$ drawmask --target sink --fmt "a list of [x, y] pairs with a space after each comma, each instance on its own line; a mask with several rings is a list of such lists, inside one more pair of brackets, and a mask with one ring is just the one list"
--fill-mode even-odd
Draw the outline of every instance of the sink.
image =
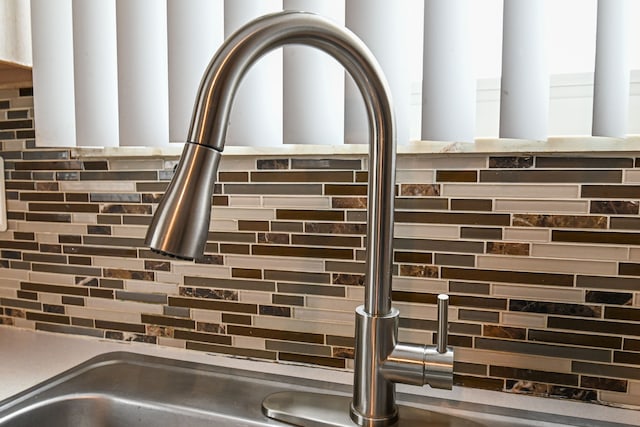
[[[267, 418], [261, 408], [264, 398], [277, 399], [287, 391], [296, 391], [302, 396], [309, 396], [311, 405], [344, 407], [344, 419], [336, 421], [336, 425], [354, 426], [349, 419], [350, 386], [256, 372], [233, 369], [125, 352], [114, 352], [98, 356], [0, 403], [0, 427], [30, 427], [37, 426], [60, 427], [122, 427], [129, 426], [238, 427], [283, 426], [287, 424]], [[400, 405], [401, 426], [461, 427], [554, 426], [622, 426], [622, 424], [595, 422], [564, 417], [563, 423], [544, 421], [549, 415], [513, 410], [507, 415], [502, 408], [482, 407], [479, 412], [463, 411], [450, 401], [421, 397], [428, 405], [414, 403]], [[322, 417], [323, 413], [319, 408], [317, 416]]]

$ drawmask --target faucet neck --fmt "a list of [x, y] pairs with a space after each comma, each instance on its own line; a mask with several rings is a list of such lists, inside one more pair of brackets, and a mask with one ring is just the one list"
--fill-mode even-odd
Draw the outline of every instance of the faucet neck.
[[218, 151], [223, 150], [229, 116], [235, 92], [243, 76], [258, 59], [270, 51], [287, 44], [300, 44], [318, 48], [335, 58], [349, 72], [363, 96], [368, 118], [370, 140], [369, 161], [369, 172], [365, 310], [369, 315], [387, 315], [391, 309], [391, 298], [393, 219], [395, 188], [395, 130], [390, 91], [380, 67], [372, 54], [360, 39], [351, 32], [324, 18], [308, 13], [284, 12], [265, 16], [248, 24], [229, 37], [214, 56], [203, 77], [194, 109], [188, 137], [189, 142], [206, 146]]

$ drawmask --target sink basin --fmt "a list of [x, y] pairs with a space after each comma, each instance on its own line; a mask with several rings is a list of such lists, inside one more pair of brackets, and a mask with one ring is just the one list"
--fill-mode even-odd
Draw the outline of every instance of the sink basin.
[[[353, 425], [349, 420], [347, 410], [350, 400], [350, 387], [335, 384], [213, 366], [123, 352], [113, 352], [96, 357], [11, 398], [0, 402], [0, 427], [30, 427], [37, 426], [60, 427], [119, 427], [132, 426], [237, 427], [282, 426], [288, 425], [268, 418], [262, 412], [261, 405], [266, 396], [276, 399], [286, 391], [296, 391], [302, 396], [311, 396], [311, 405], [344, 407], [344, 418], [334, 425]], [[429, 399], [429, 410], [417, 408], [419, 404], [401, 405], [401, 425], [441, 427], [572, 426], [622, 426], [622, 424], [594, 422], [578, 419], [572, 424], [568, 418], [563, 423], [543, 421], [550, 416], [526, 411], [514, 411], [506, 416], [500, 407], [492, 414], [491, 408], [482, 407], [482, 414], [458, 410], [451, 402]], [[320, 408], [317, 415], [322, 419], [323, 413]]]

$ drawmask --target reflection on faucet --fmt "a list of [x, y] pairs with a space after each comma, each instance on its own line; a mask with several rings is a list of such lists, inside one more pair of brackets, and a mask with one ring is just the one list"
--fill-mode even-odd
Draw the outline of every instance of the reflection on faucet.
[[[363, 96], [368, 117], [370, 139], [365, 301], [356, 311], [356, 328], [354, 390], [350, 408], [344, 410], [358, 426], [391, 426], [398, 418], [398, 409], [395, 402], [395, 382], [451, 388], [452, 383], [453, 351], [446, 347], [446, 330], [447, 296], [439, 296], [440, 327], [437, 347], [397, 343], [399, 312], [391, 306], [392, 256], [395, 167], [395, 133], [390, 91], [380, 68], [370, 51], [353, 33], [319, 16], [298, 12], [282, 12], [263, 17], [251, 22], [229, 37], [214, 56], [205, 73], [198, 93], [188, 137], [177, 171], [147, 231], [146, 244], [156, 251], [181, 258], [192, 259], [202, 254], [208, 232], [212, 197], [218, 164], [224, 146], [227, 124], [235, 92], [243, 76], [253, 63], [269, 51], [287, 44], [302, 44], [318, 48], [337, 59], [353, 77]], [[319, 421], [305, 407], [304, 396], [297, 393], [278, 399], [267, 399], [263, 405], [266, 415], [301, 425], [344, 425], [326, 420], [332, 417], [322, 410]]]

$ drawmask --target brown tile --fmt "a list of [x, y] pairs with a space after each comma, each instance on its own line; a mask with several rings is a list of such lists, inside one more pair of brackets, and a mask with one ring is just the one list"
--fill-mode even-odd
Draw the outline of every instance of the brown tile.
[[399, 197], [395, 199], [395, 210], [448, 210], [448, 200], [441, 198], [415, 198]]
[[485, 295], [489, 295], [491, 286], [487, 283], [466, 282], [456, 281], [449, 281], [449, 291], [453, 293], [476, 294]]
[[230, 313], [222, 313], [222, 322], [228, 324], [248, 325], [252, 325], [252, 317], [249, 315], [245, 315]]
[[630, 199], [640, 199], [640, 185], [581, 185], [581, 197], [586, 198], [601, 198], [609, 200], [613, 198]]
[[270, 305], [259, 305], [259, 315], [271, 316], [284, 317], [291, 317], [291, 308], [289, 307]]
[[586, 347], [594, 347], [614, 349], [620, 349], [622, 345], [622, 338], [604, 335], [588, 334], [580, 334], [573, 332], [569, 333], [549, 331], [550, 330], [540, 330], [530, 329], [528, 335], [529, 341], [537, 341], [581, 346]]
[[[231, 244], [221, 243], [218, 251], [223, 254], [239, 254], [246, 255], [250, 254], [250, 245], [235, 244]], [[207, 247], [205, 250], [208, 251], [213, 251]]]
[[509, 311], [541, 313], [568, 316], [599, 318], [601, 317], [602, 308], [600, 306], [592, 305], [573, 304], [541, 301], [532, 301], [512, 299], [509, 302]]
[[111, 278], [129, 279], [151, 281], [155, 280], [155, 273], [148, 271], [142, 271], [123, 269], [105, 268], [103, 271], [104, 277]]
[[249, 172], [226, 172], [222, 171], [218, 173], [218, 182], [249, 182]]
[[425, 196], [427, 197], [440, 196], [440, 184], [401, 184], [399, 194], [402, 196]]
[[458, 386], [481, 389], [495, 391], [504, 391], [504, 380], [500, 379], [478, 377], [474, 376], [454, 374], [454, 385]]
[[572, 371], [576, 373], [607, 377], [635, 380], [640, 380], [640, 368], [620, 366], [602, 363], [591, 363], [583, 361], [572, 361]]
[[600, 362], [608, 362], [612, 359], [610, 350], [585, 348], [560, 345], [554, 345], [493, 338], [475, 337], [475, 348], [479, 349], [529, 355], [530, 356], [539, 356], [563, 358], [573, 360], [584, 360]]
[[451, 212], [446, 213], [426, 212], [405, 212], [401, 211], [396, 213], [395, 218], [396, 222], [403, 223], [447, 224], [482, 225], [499, 225], [506, 226], [510, 225], [510, 214], [504, 214], [471, 213]]
[[302, 220], [333, 221], [344, 221], [344, 212], [335, 210], [306, 210], [302, 209], [298, 210], [290, 209], [276, 209], [276, 216], [278, 220]]
[[617, 307], [605, 307], [605, 313], [604, 317], [607, 319], [624, 320], [628, 320], [636, 322], [640, 322], [640, 309]]
[[402, 276], [416, 277], [427, 278], [435, 278], [439, 277], [438, 272], [438, 267], [431, 265], [413, 265], [415, 264], [407, 265], [402, 264], [399, 268], [400, 268], [399, 275]]
[[290, 244], [290, 235], [283, 233], [258, 233], [257, 238], [257, 243], [264, 243], [281, 244], [286, 245]]
[[218, 289], [187, 287], [179, 286], [179, 295], [184, 296], [196, 298], [215, 299], [219, 300], [234, 301], [238, 300], [238, 291], [233, 291]]
[[594, 231], [580, 231], [558, 230], [552, 230], [552, 241], [567, 242], [598, 243], [617, 244], [634, 245], [640, 241], [640, 233], [620, 232]]
[[513, 217], [513, 226], [538, 227], [573, 228], [598, 228], [603, 229], [607, 228], [607, 216], [588, 216], [566, 215], [542, 215], [516, 214]]
[[[27, 170], [31, 171], [36, 170], [82, 170], [83, 167], [82, 162], [73, 160], [69, 161], [29, 161], [17, 162], [15, 166], [16, 170]], [[0, 121], [0, 129], [2, 129], [2, 121]]]
[[527, 256], [529, 255], [530, 245], [526, 243], [517, 243], [495, 242], [487, 242], [487, 253], [492, 254], [510, 255]]
[[300, 306], [304, 306], [304, 297], [300, 296], [290, 295], [272, 294], [272, 301], [274, 304], [283, 305]]
[[640, 279], [636, 278], [626, 277], [588, 276], [578, 275], [576, 281], [576, 287], [615, 290], [640, 290]]
[[629, 352], [616, 351], [614, 354], [614, 360], [613, 358], [614, 363], [631, 364], [640, 365], [640, 353], [634, 352], [636, 353]]
[[332, 276], [332, 284], [342, 285], [349, 286], [364, 286], [366, 278], [365, 274], [355, 274], [337, 273], [333, 273]]
[[394, 247], [396, 250], [417, 251], [424, 252], [433, 251], [467, 253], [484, 253], [484, 242], [479, 242], [465, 241], [414, 239], [394, 238]]
[[500, 313], [495, 311], [474, 310], [464, 309], [458, 309], [458, 317], [460, 320], [471, 321], [483, 322], [494, 323], [499, 323]]
[[65, 254], [69, 254], [101, 256], [111, 256], [127, 258], [137, 258], [137, 251], [134, 249], [107, 247], [84, 246], [72, 245], [64, 245], [63, 250]]
[[361, 237], [335, 236], [327, 236], [303, 234], [303, 235], [295, 234], [291, 236], [291, 243], [294, 245], [319, 246], [326, 247], [336, 247], [334, 246], [342, 247], [359, 248], [363, 247], [363, 243]]
[[486, 365], [479, 364], [467, 362], [454, 361], [454, 371], [458, 374], [467, 374], [481, 376], [487, 376], [488, 368]]
[[64, 201], [64, 193], [48, 192], [43, 193], [41, 192], [21, 192], [20, 195], [19, 200], [24, 201]]
[[62, 303], [66, 305], [84, 306], [85, 302], [84, 298], [79, 297], [67, 296], [63, 295], [62, 298]]
[[64, 274], [74, 275], [95, 276], [101, 276], [101, 270], [97, 268], [75, 266], [59, 265], [48, 264], [32, 263], [31, 269], [34, 271], [46, 272]]
[[26, 312], [26, 320], [38, 321], [52, 323], [56, 323], [70, 325], [70, 317], [62, 315], [41, 313], [33, 312]]
[[345, 288], [341, 286], [321, 285], [312, 285], [293, 283], [278, 283], [278, 292], [281, 293], [305, 295], [319, 295], [341, 297], [345, 297]]
[[[254, 291], [275, 292], [275, 283], [272, 281], [254, 280], [242, 278], [235, 279], [189, 276], [184, 276], [184, 285], [194, 287], [204, 287], [236, 290], [247, 290]], [[265, 279], [270, 279], [266, 274], [265, 275]]]
[[255, 172], [251, 172], [251, 182], [303, 182], [307, 183], [346, 182], [354, 182], [354, 176], [352, 171], [338, 171], [334, 170], [329, 173], [325, 171], [289, 171], [285, 172], [281, 171], [273, 172], [261, 171]]
[[288, 246], [253, 245], [251, 253], [254, 255], [278, 256], [301, 257], [305, 257], [331, 259], [353, 259], [354, 254], [352, 249], [345, 249], [314, 247]]
[[151, 260], [145, 260], [144, 262], [144, 266], [145, 270], [166, 271], [171, 271], [171, 263], [167, 261]]
[[398, 263], [404, 263], [427, 264], [433, 264], [433, 254], [431, 253], [407, 252], [399, 251], [394, 252], [394, 261]]
[[20, 288], [24, 290], [39, 292], [68, 295], [85, 296], [89, 295], [88, 289], [86, 287], [43, 284], [30, 282], [20, 282]]
[[335, 368], [345, 368], [346, 366], [345, 360], [330, 357], [326, 357], [311, 355], [306, 355], [290, 353], [280, 352], [278, 355], [278, 360], [283, 361], [310, 364]]
[[228, 346], [232, 345], [232, 338], [231, 336], [189, 331], [177, 329], [174, 332], [174, 338], [197, 342], [203, 342], [217, 344], [228, 345]]
[[89, 287], [90, 296], [92, 297], [108, 299], [114, 299], [114, 292], [112, 289], [90, 288]]
[[606, 168], [615, 169], [632, 168], [634, 163], [632, 158], [594, 157], [588, 156], [590, 157], [536, 157], [536, 167], [541, 168], [557, 168], [561, 169], [580, 168], [585, 168], [602, 169]]
[[237, 184], [228, 184], [224, 184], [224, 193], [228, 195], [314, 195], [322, 195], [322, 184], [307, 184], [285, 183], [259, 183]]
[[106, 204], [102, 205], [99, 212], [103, 214], [115, 213], [120, 214], [145, 214], [149, 215], [152, 213], [152, 209], [150, 205], [135, 205], [131, 204], [127, 205], [119, 204]]
[[590, 201], [590, 213], [616, 214], [638, 214], [639, 210], [639, 205], [637, 201]]
[[609, 229], [618, 229], [629, 230], [640, 231], [640, 218], [632, 217], [610, 217], [610, 224]]
[[464, 239], [487, 239], [498, 240], [502, 239], [502, 228], [475, 227], [461, 227], [460, 237]]
[[[203, 332], [208, 332], [218, 334], [226, 334], [226, 327], [223, 325], [215, 323], [201, 322], [197, 322], [196, 326], [196, 330]], [[231, 314], [223, 313], [223, 316], [228, 315], [235, 316]], [[242, 316], [245, 317], [251, 317], [249, 316]]]
[[618, 292], [596, 291], [586, 291], [585, 296], [585, 302], [608, 304], [617, 305], [631, 305], [633, 298], [633, 294], [625, 292]]
[[324, 195], [337, 196], [366, 196], [367, 194], [368, 186], [359, 184], [324, 184]]
[[366, 235], [366, 224], [362, 223], [323, 223], [309, 222], [305, 224], [305, 233], [334, 234], [343, 234]]
[[573, 286], [573, 275], [550, 273], [534, 273], [514, 271], [489, 270], [481, 269], [469, 269], [446, 267], [442, 267], [442, 278], [466, 280], [474, 280], [488, 282], [496, 282], [517, 283], [558, 286]]
[[264, 278], [268, 280], [296, 282], [327, 284], [331, 283], [331, 275], [327, 273], [301, 272], [293, 271], [271, 270], [264, 270]]
[[444, 254], [436, 253], [435, 256], [435, 264], [440, 265], [456, 266], [465, 267], [471, 267], [475, 266], [475, 256], [471, 255], [449, 254]]
[[607, 378], [603, 378], [587, 376], [581, 376], [580, 387], [587, 388], [619, 392], [623, 393], [627, 391], [628, 382], [625, 380]]
[[185, 345], [186, 349], [191, 350], [202, 351], [210, 353], [218, 353], [255, 359], [276, 360], [276, 352], [262, 350], [248, 349], [231, 346], [226, 346], [222, 345], [187, 341]]
[[493, 182], [516, 183], [532, 182], [549, 183], [622, 183], [622, 171], [618, 170], [543, 170], [533, 169], [519, 170], [480, 170], [480, 182]]
[[509, 339], [522, 340], [526, 339], [526, 328], [519, 328], [502, 326], [494, 325], [483, 325], [483, 330], [482, 335], [487, 337], [504, 338]]
[[238, 231], [261, 231], [266, 232], [270, 230], [268, 221], [256, 221], [242, 220], [238, 220]]
[[277, 170], [289, 169], [289, 159], [257, 159], [257, 169], [263, 170], [266, 169], [279, 169]]
[[281, 340], [288, 341], [303, 342], [319, 344], [324, 344], [324, 334], [309, 333], [290, 331], [262, 328], [233, 325], [229, 325], [227, 330], [230, 335], [248, 336]]
[[29, 203], [29, 211], [36, 212], [75, 212], [98, 213], [99, 210], [99, 206], [95, 204], [71, 203]]
[[624, 338], [624, 350], [635, 351], [636, 351], [640, 352], [640, 340], [628, 338]]
[[28, 212], [30, 213], [26, 213], [26, 220], [30, 222], [54, 222], [71, 223], [71, 214], [61, 214], [39, 213], [34, 213]]
[[640, 276], [640, 264], [636, 263], [621, 263], [623, 262], [619, 263], [619, 274], [621, 275]]
[[451, 210], [468, 211], [485, 211], [490, 212], [493, 208], [493, 204], [492, 200], [478, 199], [451, 199]]
[[436, 170], [436, 182], [477, 182], [478, 172], [474, 170]]
[[574, 386], [578, 386], [579, 376], [574, 374], [559, 373], [544, 371], [533, 370], [499, 366], [490, 366], [490, 376], [495, 377], [499, 377], [509, 379], [515, 379], [546, 383]]
[[232, 268], [232, 277], [237, 278], [260, 279], [262, 279], [262, 270], [257, 269], [237, 268]]
[[489, 168], [529, 168], [533, 167], [534, 161], [534, 157], [530, 156], [515, 156], [511, 157], [505, 156], [495, 157], [491, 156], [493, 157], [489, 157]]
[[193, 320], [180, 318], [157, 315], [147, 314], [141, 314], [141, 319], [142, 323], [158, 325], [170, 326], [189, 329], [195, 329], [195, 323]]
[[[18, 290], [17, 293], [17, 298], [22, 299], [37, 301], [38, 299], [38, 294], [34, 292], [30, 292]], [[48, 310], [44, 309], [42, 310], [46, 311]]]
[[286, 221], [271, 221], [270, 228], [271, 226], [271, 231], [276, 232], [302, 232], [304, 228], [302, 222]]
[[548, 327], [554, 329], [559, 329], [577, 331], [581, 331], [593, 333], [602, 333], [614, 335], [629, 335], [640, 336], [640, 323], [624, 323], [609, 321], [558, 317], [550, 316], [548, 319]]
[[333, 197], [331, 200], [332, 206], [330, 206], [334, 209], [367, 209], [367, 197]]
[[257, 314], [257, 305], [255, 304], [242, 303], [231, 301], [204, 299], [185, 298], [169, 296], [169, 306], [180, 307], [196, 308], [210, 310], [216, 310], [230, 312], [242, 313]]
[[146, 332], [144, 325], [138, 324], [134, 324], [119, 322], [99, 320], [97, 318], [95, 321], [95, 327], [100, 329], [104, 329], [120, 331], [131, 332], [143, 334]]

